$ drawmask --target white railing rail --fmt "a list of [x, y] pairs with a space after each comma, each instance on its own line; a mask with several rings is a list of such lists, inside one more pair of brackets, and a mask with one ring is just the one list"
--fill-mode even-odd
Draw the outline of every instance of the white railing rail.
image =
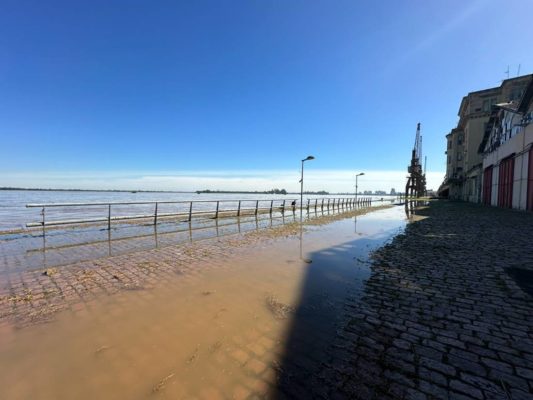
[[[279, 199], [217, 200], [167, 201], [104, 202], [84, 203], [61, 203], [27, 204], [26, 208], [41, 208], [41, 221], [27, 223], [26, 227], [40, 227], [65, 225], [106, 222], [110, 230], [112, 221], [152, 219], [154, 225], [158, 224], [158, 219], [174, 217], [183, 218], [190, 222], [195, 217], [213, 218], [230, 217], [238, 217], [246, 215], [255, 215], [267, 213], [281, 212], [283, 214], [288, 211], [293, 213], [298, 209], [304, 209], [308, 212], [312, 209], [338, 210], [351, 207], [366, 207], [372, 205], [372, 198], [321, 198], [309, 199], [301, 205], [297, 199], [291, 198]], [[105, 207], [104, 215], [93, 218], [61, 219], [47, 219], [47, 209], [57, 209], [82, 208], [86, 212], [93, 207]], [[120, 206], [153, 206], [153, 212], [134, 215], [113, 215], [112, 210]], [[162, 212], [159, 205], [182, 205], [181, 211], [171, 212]], [[200, 209], [196, 205], [201, 204], [205, 206]], [[212, 207], [204, 207], [210, 203]]]

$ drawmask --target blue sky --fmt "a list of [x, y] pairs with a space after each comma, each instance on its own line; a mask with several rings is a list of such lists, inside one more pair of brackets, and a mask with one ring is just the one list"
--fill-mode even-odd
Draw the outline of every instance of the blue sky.
[[0, 1], [0, 186], [65, 187], [106, 187], [148, 189], [181, 189], [222, 188], [265, 189], [284, 183], [290, 191], [298, 187], [299, 160], [312, 153], [316, 158], [305, 170], [310, 174], [309, 189], [347, 191], [353, 186], [351, 172], [365, 171], [365, 188], [390, 190], [390, 186], [402, 187], [417, 122], [421, 122], [431, 186], [436, 188], [445, 170], [445, 135], [456, 123], [460, 100], [467, 92], [499, 85], [509, 64], [512, 77], [521, 63], [521, 74], [533, 73], [533, 53], [530, 49], [533, 2], [513, 0], [455, 1], [244, 1]]

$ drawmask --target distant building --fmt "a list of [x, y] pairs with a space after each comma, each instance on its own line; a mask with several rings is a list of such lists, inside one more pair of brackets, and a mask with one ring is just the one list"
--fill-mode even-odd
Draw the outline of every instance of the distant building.
[[445, 179], [438, 193], [450, 198], [473, 202], [481, 202], [482, 175], [483, 163], [483, 154], [479, 152], [479, 147], [485, 135], [486, 126], [491, 116], [492, 109], [496, 104], [516, 101], [520, 99], [526, 87], [531, 79], [530, 75], [504, 80], [500, 86], [473, 92], [463, 97], [458, 111], [459, 121], [456, 128], [452, 129], [450, 133], [446, 135], [447, 143], [447, 169]]
[[392, 188], [390, 192], [390, 195], [395, 196], [393, 195], [397, 195], [395, 188]]
[[483, 172], [482, 199], [484, 204], [489, 205], [533, 211], [533, 75], [530, 75], [529, 83], [520, 99], [512, 99], [508, 102], [496, 104], [492, 109], [479, 150], [483, 161]]

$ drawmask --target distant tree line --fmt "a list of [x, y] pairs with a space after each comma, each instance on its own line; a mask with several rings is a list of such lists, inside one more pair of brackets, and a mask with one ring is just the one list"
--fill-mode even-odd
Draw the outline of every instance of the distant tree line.
[[[291, 193], [286, 191], [286, 189], [280, 189], [277, 188], [266, 191], [239, 191], [217, 190], [208, 190], [210, 189], [200, 190], [196, 191], [197, 194], [274, 194], [278, 195], [295, 194], [299, 194], [299, 192], [295, 193]], [[321, 190], [323, 191], [305, 191], [304, 194], [309, 195], [328, 195], [329, 192]]]
[[200, 190], [196, 191], [197, 194], [226, 194], [230, 193], [239, 194], [283, 194], [284, 196], [288, 192], [284, 189], [279, 189], [275, 188], [277, 189], [273, 189], [266, 191], [240, 191], [218, 190], [208, 190], [210, 189]]

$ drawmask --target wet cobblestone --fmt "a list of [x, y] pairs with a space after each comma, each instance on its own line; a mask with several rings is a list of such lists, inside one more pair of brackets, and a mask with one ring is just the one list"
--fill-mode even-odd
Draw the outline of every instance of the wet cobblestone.
[[[353, 296], [353, 301], [346, 301], [343, 328], [339, 329], [320, 372], [307, 387], [312, 387], [314, 398], [388, 399], [533, 399], [533, 298], [522, 290], [507, 272], [506, 268], [514, 267], [533, 271], [533, 214], [447, 202], [435, 202], [418, 212], [420, 220], [409, 225], [406, 231], [374, 254], [371, 277], [366, 281], [363, 297]], [[288, 387], [280, 385], [278, 392], [293, 397]]]
[[[504, 269], [511, 267], [533, 270], [533, 255], [529, 239], [533, 236], [533, 215], [503, 210], [482, 208], [467, 204], [437, 202], [419, 212], [419, 220], [409, 225], [404, 233], [374, 254], [370, 277], [364, 284], [362, 293], [358, 291], [345, 298], [340, 306], [315, 308], [313, 312], [340, 321], [333, 333], [313, 325], [313, 335], [295, 320], [290, 328], [298, 340], [286, 347], [272, 331], [277, 320], [259, 323], [254, 328], [191, 353], [186, 362], [192, 369], [198, 355], [211, 358], [222, 380], [226, 366], [233, 363], [244, 369], [248, 378], [235, 385], [230, 398], [363, 399], [525, 399], [533, 397], [533, 298], [524, 292]], [[176, 276], [185, 280], [199, 280], [203, 270], [222, 267], [220, 259], [246, 258], [251, 246], [268, 246], [275, 235], [263, 232], [243, 236], [236, 236], [139, 252], [78, 263], [53, 269], [15, 272], [6, 275], [0, 290], [0, 325], [14, 323], [19, 327], [51, 319], [57, 311], [85, 312], [96, 297], [125, 290], [139, 290], [139, 302], [150, 295], [152, 287]], [[205, 387], [199, 398], [229, 398], [215, 386]], [[215, 304], [212, 313], [215, 319], [224, 311]], [[292, 226], [283, 227], [285, 236], [295, 234]], [[207, 291], [198, 294], [207, 300], [212, 294]]]

